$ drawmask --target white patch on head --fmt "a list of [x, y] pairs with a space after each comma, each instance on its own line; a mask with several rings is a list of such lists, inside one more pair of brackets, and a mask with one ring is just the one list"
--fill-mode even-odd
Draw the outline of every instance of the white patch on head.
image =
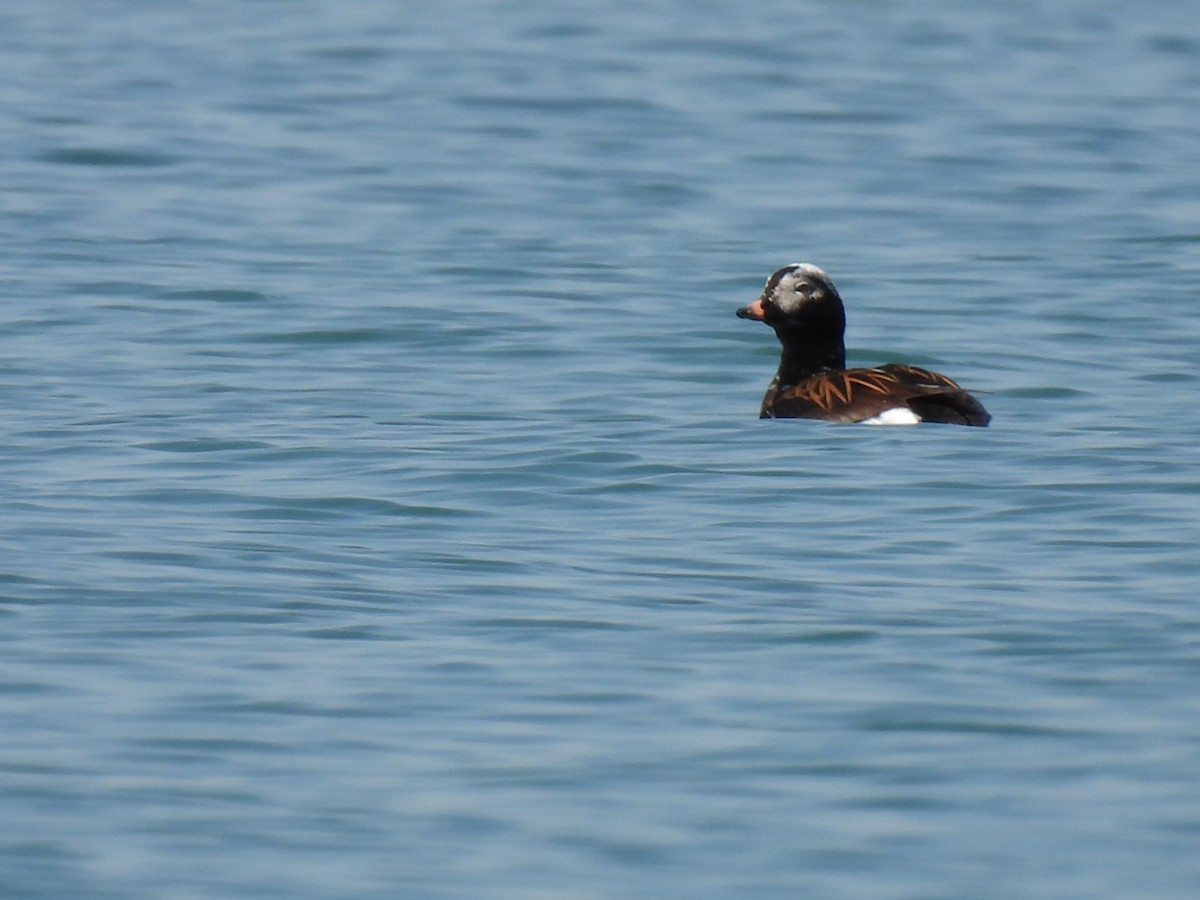
[[797, 312], [803, 305], [806, 299], [805, 295], [796, 290], [792, 281], [784, 280], [778, 285], [773, 293], [772, 298], [776, 306], [787, 315], [791, 315]]
[[907, 407], [896, 407], [885, 410], [872, 418], [861, 420], [859, 424], [874, 425], [913, 425], [918, 424], [923, 420], [914, 411]]
[[821, 269], [815, 265], [806, 263], [793, 263], [792, 266], [796, 267], [797, 273], [801, 274], [805, 276], [825, 281], [830, 281], [829, 276]]
[[771, 296], [777, 307], [787, 315], [794, 315], [807, 302], [831, 290], [831, 283], [826, 273], [815, 265], [804, 263], [793, 263], [785, 268], [786, 273], [781, 276], [772, 291]]

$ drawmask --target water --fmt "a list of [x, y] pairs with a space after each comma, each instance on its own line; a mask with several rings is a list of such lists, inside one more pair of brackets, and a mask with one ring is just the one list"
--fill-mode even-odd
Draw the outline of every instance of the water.
[[[18, 898], [628, 898], [1192, 898], [1200, 879], [1200, 671], [1195, 286], [1200, 269], [1200, 31], [1187, 4], [1140, 2], [636, 4], [214, 2], [203, 4], [9, 2], [0, 14], [2, 385], [0, 896]], [[977, 391], [995, 417], [993, 428], [852, 428], [754, 418], [777, 353], [768, 329], [733, 318], [774, 268], [797, 259], [826, 267], [848, 300], [850, 362], [906, 361], [941, 369]]]

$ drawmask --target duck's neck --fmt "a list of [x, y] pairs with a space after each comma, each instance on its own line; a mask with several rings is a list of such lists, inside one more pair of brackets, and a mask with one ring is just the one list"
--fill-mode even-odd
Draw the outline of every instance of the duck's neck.
[[827, 335], [815, 342], [811, 335], [781, 334], [782, 352], [776, 382], [780, 388], [796, 384], [806, 378], [823, 371], [845, 369], [845, 350], [841, 336], [832, 337]]

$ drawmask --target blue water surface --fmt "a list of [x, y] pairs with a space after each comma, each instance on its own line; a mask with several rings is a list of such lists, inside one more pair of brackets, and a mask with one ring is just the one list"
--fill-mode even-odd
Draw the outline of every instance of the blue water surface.
[[[504, 2], [9, 0], [0, 11], [0, 229], [0, 896], [7, 898], [795, 898], [1194, 898], [1200, 881], [1200, 416], [1200, 316], [1200, 25], [1188, 4], [1156, 0], [887, 3], [878, 0], [544, 4]], [[850, 362], [906, 361], [942, 370], [975, 391], [995, 417], [991, 428], [866, 428], [755, 418], [778, 351], [769, 329], [733, 318], [774, 268], [801, 259], [828, 269], [848, 302]]]

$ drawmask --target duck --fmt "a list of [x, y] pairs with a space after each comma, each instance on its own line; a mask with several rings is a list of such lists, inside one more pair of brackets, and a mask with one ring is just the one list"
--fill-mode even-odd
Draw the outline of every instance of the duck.
[[760, 418], [801, 418], [843, 423], [894, 424], [942, 423], [981, 427], [988, 425], [992, 418], [980, 402], [952, 379], [940, 373], [901, 363], [889, 363], [872, 368], [846, 368], [844, 336], [846, 322], [844, 304], [830, 277], [819, 267], [806, 263], [792, 263], [771, 274], [759, 298], [735, 312], [739, 318], [763, 322], [773, 328], [782, 346], [780, 365], [763, 398], [760, 410]]

